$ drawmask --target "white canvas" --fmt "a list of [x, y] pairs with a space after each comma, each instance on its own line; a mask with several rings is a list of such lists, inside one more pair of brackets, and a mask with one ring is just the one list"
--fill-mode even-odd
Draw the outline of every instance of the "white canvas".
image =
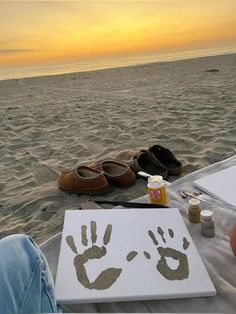
[[201, 190], [213, 196], [225, 201], [227, 203], [236, 207], [236, 166], [233, 166], [217, 172], [206, 176], [197, 180], [193, 181], [194, 186], [195, 186]]
[[[81, 211], [73, 210], [66, 211], [56, 281], [56, 297], [59, 303], [86, 303], [154, 299], [208, 296], [214, 296], [216, 292], [209, 276], [186, 227], [178, 209], [126, 209], [98, 210], [85, 210]], [[171, 257], [164, 257], [169, 254], [177, 254], [175, 259]], [[132, 260], [131, 257], [135, 255], [129, 252], [137, 252], [136, 256]], [[94, 258], [99, 251], [101, 258]], [[76, 263], [77, 271], [74, 265], [74, 260]], [[93, 230], [96, 222], [96, 231]]]

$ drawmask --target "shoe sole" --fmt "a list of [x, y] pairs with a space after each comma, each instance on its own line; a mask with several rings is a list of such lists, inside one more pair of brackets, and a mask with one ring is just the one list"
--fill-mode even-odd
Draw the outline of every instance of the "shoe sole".
[[109, 189], [109, 186], [107, 185], [102, 187], [96, 188], [79, 188], [81, 189], [75, 188], [67, 188], [60, 186], [59, 185], [59, 189], [63, 191], [68, 193], [79, 194], [99, 195], [107, 193]]

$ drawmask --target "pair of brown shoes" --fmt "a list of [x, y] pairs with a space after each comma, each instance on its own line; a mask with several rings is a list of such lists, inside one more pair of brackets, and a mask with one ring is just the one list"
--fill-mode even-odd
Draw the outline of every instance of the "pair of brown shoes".
[[109, 183], [115, 185], [119, 187], [127, 187], [135, 183], [135, 173], [131, 170], [129, 166], [124, 163], [116, 161], [110, 160], [106, 160], [92, 167], [83, 165], [80, 166], [78, 165], [72, 169], [63, 172], [60, 176], [58, 181], [58, 185], [59, 189], [69, 193], [81, 193], [97, 195], [106, 193], [108, 191]]

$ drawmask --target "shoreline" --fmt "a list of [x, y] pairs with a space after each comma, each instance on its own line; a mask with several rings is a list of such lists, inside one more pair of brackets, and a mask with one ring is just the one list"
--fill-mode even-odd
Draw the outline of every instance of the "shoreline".
[[[191, 56], [187, 57], [181, 57], [176, 59], [170, 60], [172, 59], [153, 61], [134, 64], [122, 65], [118, 66], [116, 65], [108, 67], [103, 68], [79, 70], [68, 72], [62, 72], [40, 75], [42, 74], [31, 76], [27, 76], [11, 78], [1, 78], [0, 76], [0, 82], [3, 81], [15, 80], [30, 79], [37, 78], [50, 77], [63, 76], [72, 74], [89, 73], [93, 72], [110, 70], [115, 69], [130, 68], [142, 66], [146, 66], [165, 63], [179, 62], [183, 61], [192, 60], [196, 60], [205, 58], [220, 57], [218, 56], [232, 55], [236, 54], [236, 52], [230, 52], [225, 52], [213, 53], [209, 55], [205, 55], [193, 57]], [[42, 66], [43, 68], [46, 67], [53, 67], [55, 66]], [[71, 63], [72, 66], [76, 65], [76, 63]], [[62, 66], [60, 65], [56, 65], [55, 67], [60, 66]], [[36, 68], [42, 68], [38, 66], [37, 66]], [[61, 65], [64, 66], [65, 67], [66, 65]], [[36, 67], [32, 67], [33, 69]]]

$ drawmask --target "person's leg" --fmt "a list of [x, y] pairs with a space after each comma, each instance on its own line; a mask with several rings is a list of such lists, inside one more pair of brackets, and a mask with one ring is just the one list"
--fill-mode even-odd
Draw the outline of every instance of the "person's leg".
[[57, 312], [56, 300], [55, 300], [53, 280], [46, 260], [42, 253], [31, 237], [22, 235], [12, 235], [0, 240], [0, 313], [24, 313]]

